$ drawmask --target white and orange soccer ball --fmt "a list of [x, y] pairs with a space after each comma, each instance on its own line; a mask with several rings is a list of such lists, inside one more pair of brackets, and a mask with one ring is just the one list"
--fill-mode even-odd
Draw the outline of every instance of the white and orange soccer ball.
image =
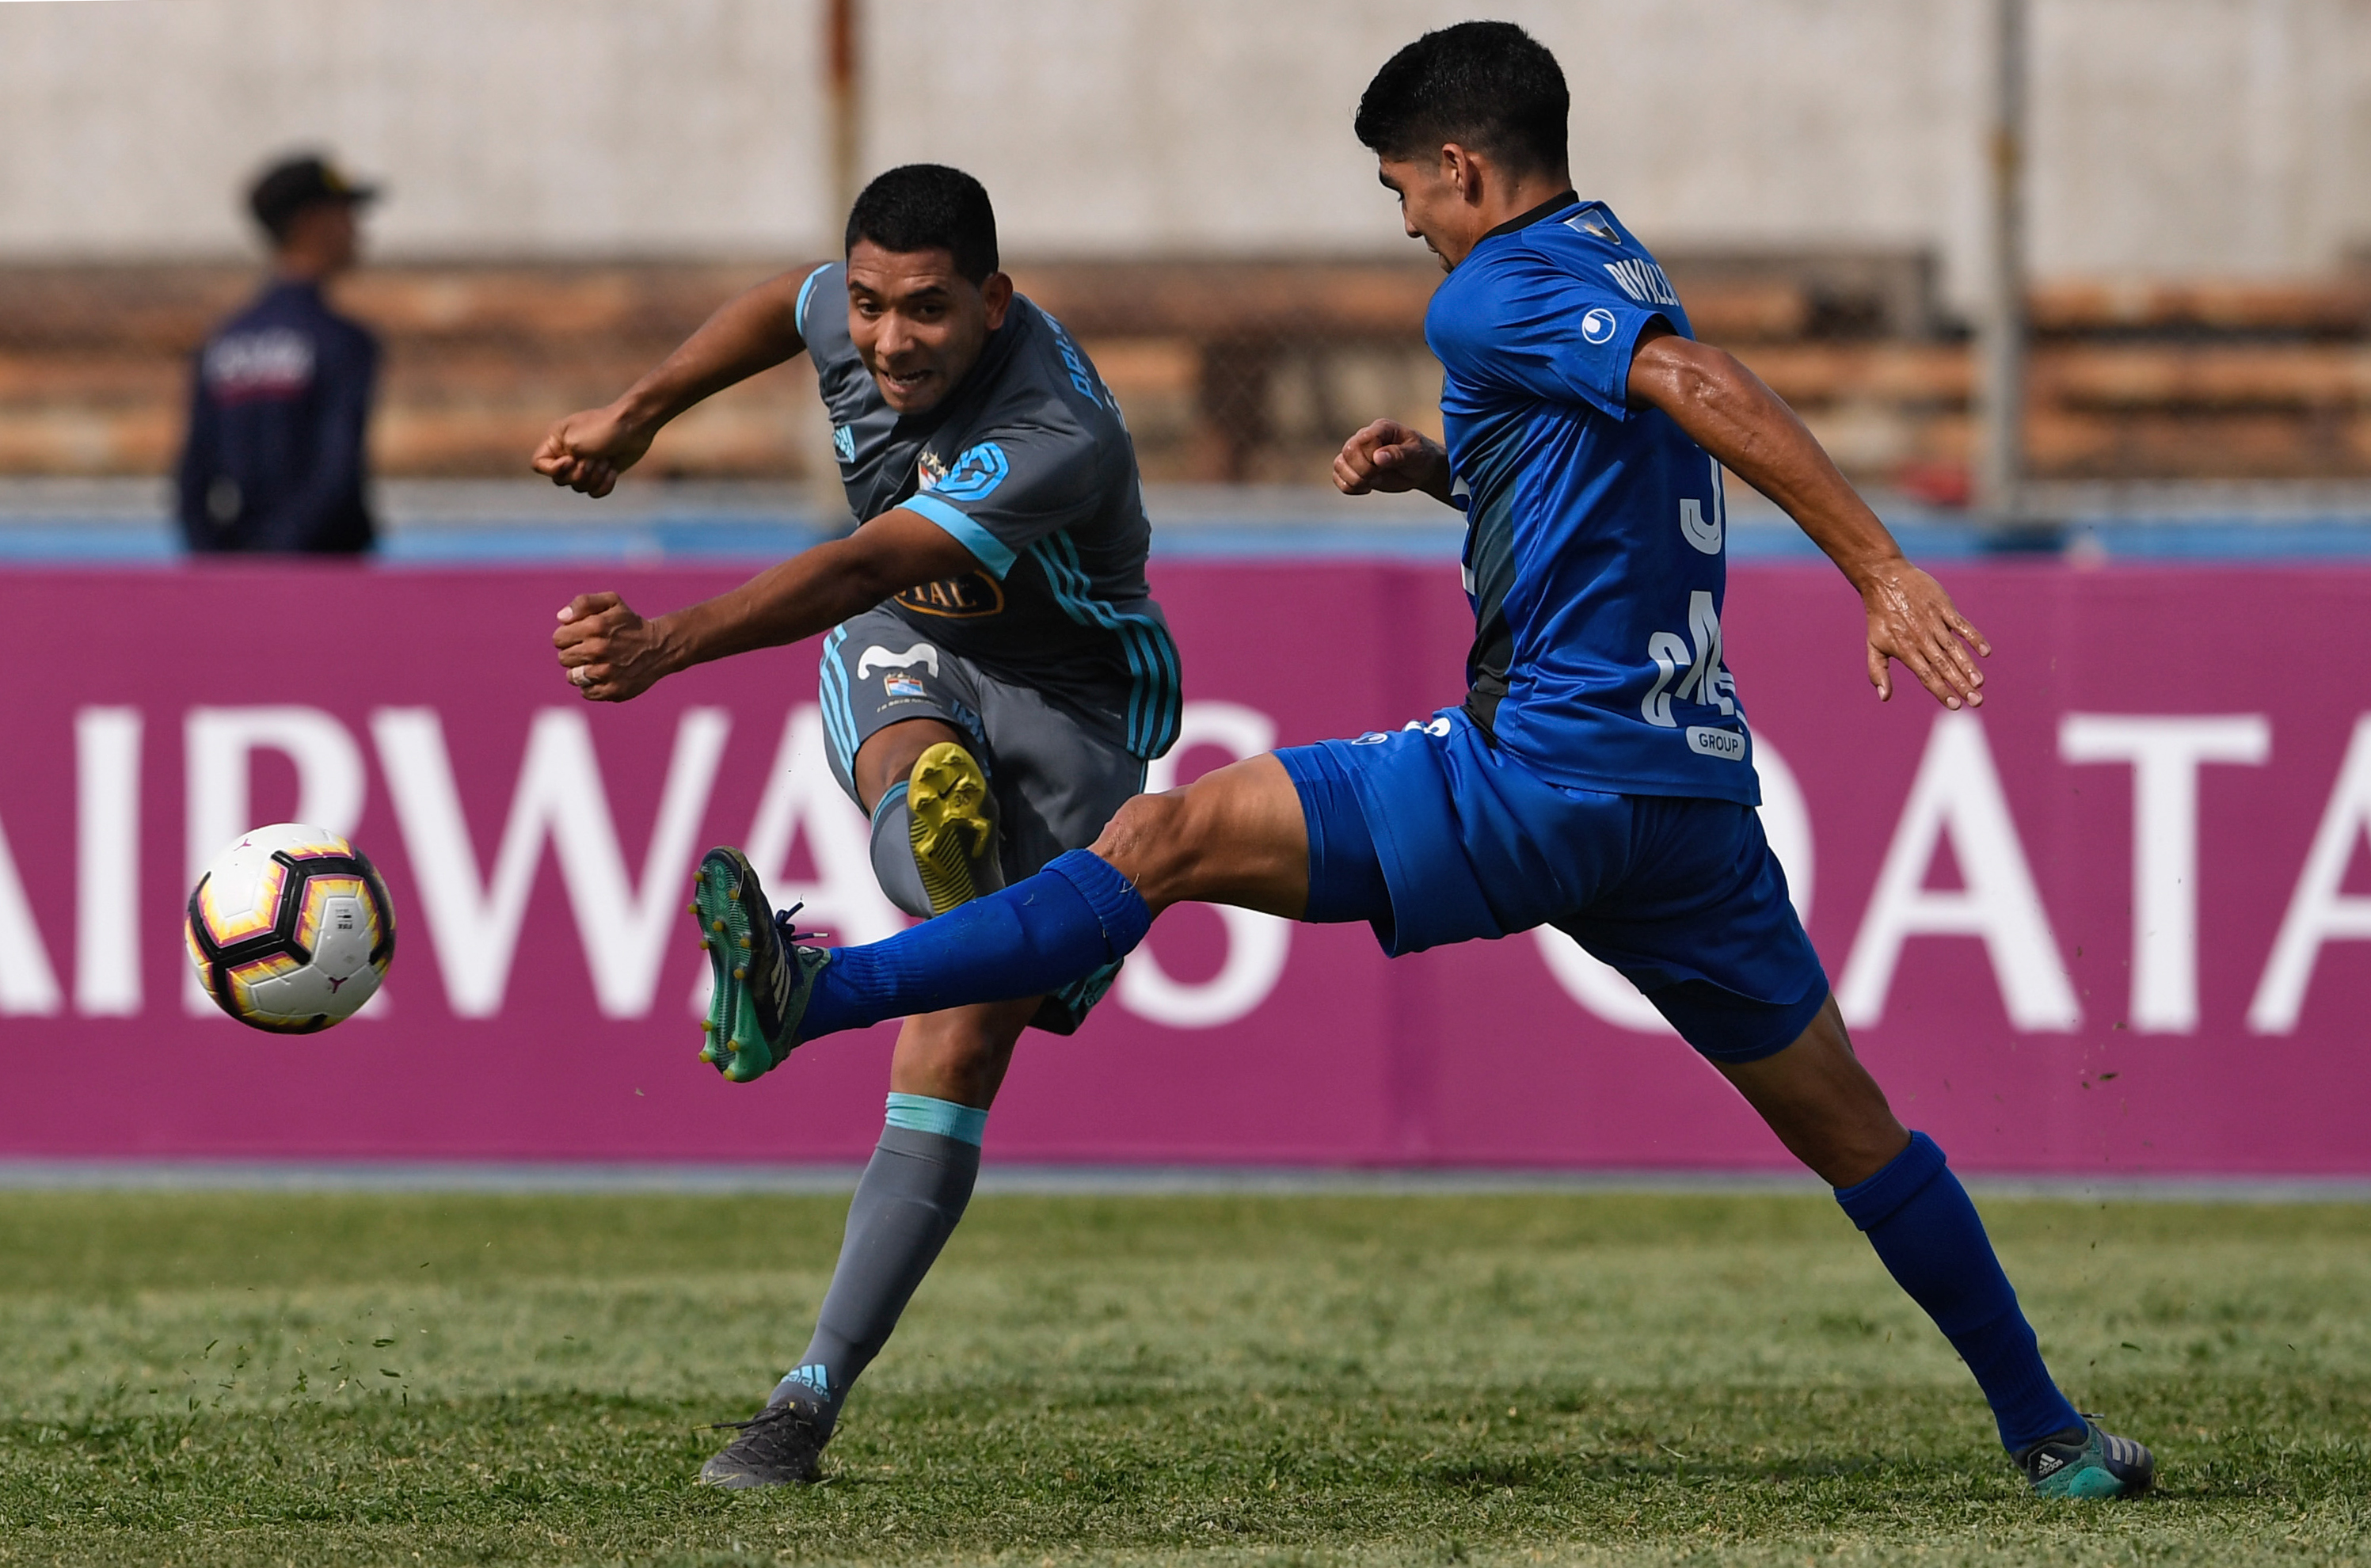
[[353, 1015], [376, 992], [392, 958], [395, 932], [392, 906], [383, 881], [366, 858], [341, 836], [304, 824], [282, 824], [253, 829], [214, 859], [190, 897], [184, 930], [188, 951], [206, 993], [230, 1016], [260, 1030], [296, 1033], [317, 1032]]

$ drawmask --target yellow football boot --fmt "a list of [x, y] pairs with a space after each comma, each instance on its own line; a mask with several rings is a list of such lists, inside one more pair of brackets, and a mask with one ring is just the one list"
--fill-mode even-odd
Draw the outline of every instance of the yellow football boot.
[[996, 852], [995, 810], [984, 772], [971, 754], [958, 743], [945, 742], [928, 747], [916, 761], [910, 772], [907, 797], [910, 847], [933, 915], [943, 915], [978, 895], [984, 882], [996, 881], [994, 868], [979, 864]]

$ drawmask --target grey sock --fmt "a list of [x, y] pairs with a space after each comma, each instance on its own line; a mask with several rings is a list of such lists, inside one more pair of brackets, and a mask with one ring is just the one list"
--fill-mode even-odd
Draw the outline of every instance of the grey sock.
[[886, 1343], [901, 1313], [963, 1215], [977, 1177], [981, 1151], [977, 1144], [940, 1134], [889, 1125], [861, 1178], [851, 1204], [842, 1250], [811, 1342], [797, 1368], [782, 1380], [770, 1403], [795, 1397], [815, 1408], [827, 1432], [853, 1383]]
[[870, 856], [880, 885], [892, 903], [904, 912], [920, 918], [931, 918], [932, 911], [911, 846], [911, 813], [908, 799], [908, 784], [901, 780], [884, 794], [871, 820]]

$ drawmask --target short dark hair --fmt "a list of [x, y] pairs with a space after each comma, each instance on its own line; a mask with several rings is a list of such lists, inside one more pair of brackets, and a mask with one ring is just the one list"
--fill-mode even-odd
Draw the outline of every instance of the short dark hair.
[[975, 284], [983, 283], [1000, 266], [995, 218], [988, 192], [976, 179], [954, 167], [931, 164], [912, 164], [890, 169], [869, 182], [853, 205], [846, 227], [845, 247], [850, 252], [862, 238], [896, 254], [941, 248], [952, 253], [956, 273]]
[[1383, 158], [1424, 157], [1451, 142], [1470, 145], [1527, 173], [1559, 168], [1566, 163], [1570, 98], [1564, 75], [1551, 52], [1514, 23], [1472, 20], [1427, 33], [1394, 54], [1376, 74], [1362, 96], [1353, 126], [1359, 141]]

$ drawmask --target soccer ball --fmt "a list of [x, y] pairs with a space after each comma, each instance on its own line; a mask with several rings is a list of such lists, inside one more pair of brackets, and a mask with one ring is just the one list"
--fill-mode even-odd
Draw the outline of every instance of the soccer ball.
[[391, 902], [380, 876], [366, 858], [338, 835], [303, 824], [281, 824], [254, 829], [214, 859], [189, 900], [184, 939], [206, 993], [230, 1016], [255, 1028], [291, 1034], [319, 1031], [353, 1014], [376, 993], [391, 961], [395, 934]]

